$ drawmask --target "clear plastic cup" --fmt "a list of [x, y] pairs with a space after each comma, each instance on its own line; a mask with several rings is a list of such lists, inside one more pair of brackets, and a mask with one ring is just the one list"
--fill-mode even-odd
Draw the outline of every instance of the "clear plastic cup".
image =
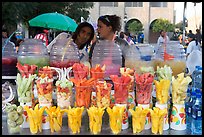
[[76, 92], [75, 96], [76, 104], [77, 107], [81, 107], [83, 106], [87, 108], [90, 106], [91, 99], [91, 95], [93, 90], [93, 87], [91, 86], [77, 86], [76, 84], [75, 88]]
[[80, 80], [86, 78], [88, 78], [88, 72], [84, 71], [73, 71], [74, 77], [75, 79]]
[[113, 85], [109, 83], [105, 83], [105, 85], [103, 81], [98, 81], [95, 87], [96, 89], [96, 103], [98, 107], [106, 107], [110, 106], [110, 98], [112, 86]]
[[144, 129], [146, 120], [146, 116], [138, 115], [132, 115], [132, 126], [133, 132], [134, 134], [142, 132]]
[[43, 106], [47, 104], [49, 106], [51, 103], [52, 105], [52, 98], [53, 86], [53, 82], [50, 82], [40, 83], [40, 80], [37, 80], [36, 85], [37, 83], [38, 98], [38, 99], [40, 106]]
[[152, 94], [152, 83], [150, 83], [143, 85], [145, 84], [140, 84], [136, 83], [136, 100], [138, 104], [150, 104], [150, 102]]
[[120, 83], [114, 82], [114, 90], [115, 104], [127, 104], [128, 94], [128, 83], [123, 84], [125, 83]]
[[69, 87], [65, 87], [65, 88], [60, 86], [60, 85], [56, 87], [57, 95], [57, 107], [58, 105], [61, 109], [65, 109], [69, 107], [70, 105], [71, 107], [72, 97], [72, 89], [71, 92]]
[[161, 117], [157, 116], [153, 116], [153, 118], [151, 115], [151, 119], [152, 125], [151, 130], [153, 134], [163, 134], [163, 128], [164, 116], [159, 116]]

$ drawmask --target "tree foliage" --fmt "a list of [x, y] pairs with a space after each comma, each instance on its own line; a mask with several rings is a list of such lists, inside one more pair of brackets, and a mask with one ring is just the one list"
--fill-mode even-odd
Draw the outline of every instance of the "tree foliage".
[[143, 27], [142, 23], [138, 21], [135, 20], [129, 24], [128, 27], [128, 31], [133, 33], [133, 34], [137, 33], [138, 35], [139, 32], [144, 30]]
[[82, 16], [85, 18], [87, 18], [90, 13], [89, 14], [89, 9], [93, 7], [93, 2], [2, 2], [2, 27], [6, 27], [7, 29], [16, 27], [16, 26], [18, 22], [22, 22], [23, 24], [28, 25], [28, 21], [36, 16], [44, 13], [53, 12], [57, 12], [68, 16], [72, 18], [78, 23], [80, 22], [80, 17]]
[[152, 24], [152, 28], [153, 32], [160, 32], [158, 31], [163, 30], [167, 32], [174, 32], [175, 28], [175, 25], [171, 23], [170, 22], [169, 20], [165, 19], [158, 19]]
[[180, 22], [176, 24], [175, 23], [175, 28], [178, 28], [180, 32], [183, 32], [183, 21]]

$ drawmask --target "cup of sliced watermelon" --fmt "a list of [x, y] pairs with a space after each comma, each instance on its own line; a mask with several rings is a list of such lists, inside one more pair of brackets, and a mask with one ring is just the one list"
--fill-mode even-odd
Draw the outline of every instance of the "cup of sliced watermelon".
[[114, 91], [115, 103], [118, 104], [127, 104], [128, 96], [128, 84], [130, 83], [124, 83], [114, 82]]
[[86, 78], [88, 78], [88, 72], [84, 70], [85, 71], [81, 70], [83, 71], [79, 71], [73, 70], [74, 78], [80, 80]]
[[151, 100], [152, 90], [152, 83], [148, 83], [144, 84], [144, 83], [142, 84], [136, 83], [136, 102], [139, 104], [149, 104]]

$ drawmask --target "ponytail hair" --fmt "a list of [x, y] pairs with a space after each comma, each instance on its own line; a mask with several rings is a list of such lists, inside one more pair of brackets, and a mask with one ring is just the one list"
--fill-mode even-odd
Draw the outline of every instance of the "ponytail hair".
[[118, 33], [121, 29], [121, 18], [119, 16], [113, 15], [105, 15], [101, 16], [97, 19], [101, 21], [106, 25], [109, 26], [111, 26], [114, 33], [117, 31]]

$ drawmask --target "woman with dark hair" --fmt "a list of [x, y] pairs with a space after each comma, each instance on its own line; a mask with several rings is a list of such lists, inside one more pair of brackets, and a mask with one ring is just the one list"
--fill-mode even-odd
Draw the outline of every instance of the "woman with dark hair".
[[201, 50], [201, 48], [200, 44], [195, 37], [195, 35], [194, 34], [190, 34], [189, 33], [188, 38], [189, 43], [186, 50], [186, 56], [188, 57], [190, 53], [194, 50]]
[[89, 61], [89, 57], [88, 52], [89, 47], [91, 44], [92, 39], [94, 38], [95, 32], [93, 27], [90, 23], [86, 22], [83, 22], [79, 24], [72, 36], [73, 41], [78, 47], [80, 55], [80, 61], [82, 62]]
[[[124, 47], [127, 47], [128, 45], [127, 41], [125, 41], [125, 40], [118, 37], [116, 37], [116, 33], [120, 31], [121, 29], [121, 18], [119, 16], [113, 15], [103, 15], [105, 16], [101, 16], [98, 18], [98, 22], [97, 27], [98, 25], [97, 32], [98, 30], [99, 39], [104, 40], [108, 40], [113, 41], [119, 45], [120, 45], [122, 51], [123, 53]], [[93, 46], [92, 44], [89, 54], [89, 60], [91, 60], [93, 51], [94, 49], [95, 43]], [[124, 66], [124, 58], [123, 56], [122, 66]]]
[[77, 44], [79, 49], [80, 50], [84, 49], [85, 45], [87, 49], [88, 45], [90, 45], [91, 42], [94, 37], [94, 32], [95, 34], [93, 26], [89, 23], [87, 22], [83, 22], [81, 23], [80, 23], [76, 29], [76, 30], [72, 36], [72, 38], [75, 44]]
[[166, 33], [166, 31], [162, 30], [160, 30], [160, 35], [157, 41], [157, 44], [158, 46], [164, 44], [169, 43], [170, 40]]

